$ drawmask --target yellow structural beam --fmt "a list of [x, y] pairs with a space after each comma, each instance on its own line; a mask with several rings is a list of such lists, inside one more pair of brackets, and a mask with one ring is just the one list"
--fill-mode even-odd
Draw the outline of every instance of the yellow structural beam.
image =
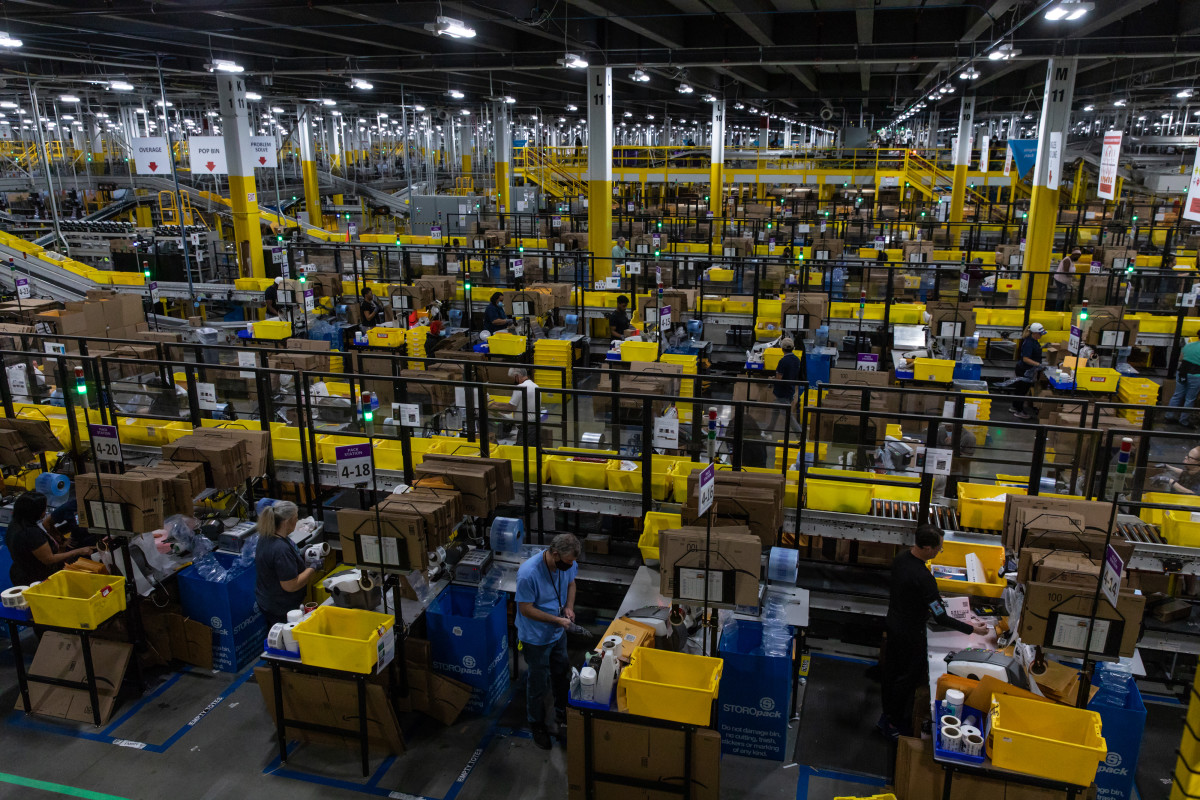
[[495, 177], [498, 199], [498, 204], [502, 211], [507, 212], [511, 211], [511, 202], [509, 186], [509, 163], [502, 161], [495, 161]]
[[235, 240], [238, 250], [238, 260], [246, 277], [266, 278], [263, 258], [263, 247], [261, 231], [261, 222], [257, 200], [256, 184], [253, 176], [237, 176], [232, 174], [228, 176], [230, 191], [230, 202], [234, 227]]
[[317, 170], [317, 165], [315, 161], [301, 161], [301, 169], [307, 215], [309, 224], [320, 227], [322, 223], [322, 216], [319, 185]]
[[588, 249], [602, 260], [594, 263], [592, 279], [609, 274], [607, 269], [609, 262], [602, 259], [612, 253], [612, 183], [608, 181], [587, 181], [588, 199]]
[[1059, 197], [1059, 190], [1040, 186], [1033, 186], [1031, 196], [1024, 262], [1025, 271], [1032, 274], [1032, 296], [1035, 309], [1041, 309], [1047, 295], [1048, 279], [1052, 267], [1051, 263]]

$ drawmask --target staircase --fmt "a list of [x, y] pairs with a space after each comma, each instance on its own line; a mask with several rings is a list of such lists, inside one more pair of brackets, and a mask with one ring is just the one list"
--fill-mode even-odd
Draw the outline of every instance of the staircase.
[[[936, 200], [942, 194], [950, 191], [953, 184], [953, 174], [943, 170], [934, 162], [910, 150], [905, 159], [905, 180], [928, 198]], [[987, 197], [974, 189], [966, 187], [966, 198], [968, 202], [988, 204]], [[938, 187], [945, 187], [943, 191], [939, 191]]]
[[578, 197], [587, 193], [586, 183], [564, 168], [552, 155], [537, 148], [523, 147], [515, 154], [514, 167], [522, 170], [523, 177], [537, 185], [548, 195], [556, 200], [560, 200]]

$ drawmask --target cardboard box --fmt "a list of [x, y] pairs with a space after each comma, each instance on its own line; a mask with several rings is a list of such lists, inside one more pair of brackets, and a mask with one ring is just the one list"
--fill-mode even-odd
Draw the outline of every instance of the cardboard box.
[[[294, 350], [289, 352], [269, 354], [268, 359], [268, 366], [274, 369], [327, 372], [329, 368], [329, 356], [318, 353]], [[273, 383], [278, 383], [279, 376], [272, 376]]]
[[185, 462], [197, 462], [205, 465], [205, 480], [208, 487], [216, 489], [229, 489], [239, 486], [251, 477], [250, 463], [245, 442], [241, 441], [232, 441], [198, 435], [202, 429], [197, 429], [195, 433], [183, 437], [162, 447], [162, 460], [170, 463]]
[[108, 528], [135, 533], [150, 532], [163, 526], [163, 484], [158, 477], [136, 473], [123, 475], [86, 473], [76, 476], [76, 491], [80, 521], [89, 527], [104, 531], [107, 516]]
[[[91, 637], [91, 656], [97, 685], [101, 726], [111, 718], [133, 649], [129, 643]], [[55, 632], [45, 632], [42, 637], [29, 670], [29, 675], [69, 681], [87, 681], [79, 637]], [[32, 713], [41, 716], [60, 718], [90, 725], [94, 723], [93, 712], [88, 691], [84, 689], [73, 689], [39, 683], [29, 683], [29, 691]], [[16, 710], [24, 710], [21, 699], [18, 695], [15, 706]]]
[[1019, 635], [1024, 644], [1047, 647], [1059, 651], [1082, 654], [1086, 640], [1086, 626], [1094, 604], [1096, 612], [1096, 625], [1092, 634], [1092, 652], [1097, 655], [1132, 656], [1138, 639], [1146, 598], [1127, 590], [1120, 593], [1115, 610], [1104, 598], [1094, 603], [1096, 587], [1086, 588], [1060, 582], [1048, 583], [1034, 581], [1027, 584], [1020, 622]]
[[1112, 504], [1106, 502], [1044, 497], [1009, 495], [1006, 499], [1004, 519], [1004, 545], [1010, 549], [1019, 550], [1022, 545], [1024, 533], [1030, 529], [1045, 531], [1061, 530], [1076, 534], [1097, 534], [1101, 536], [1108, 531], [1112, 518]]
[[405, 569], [423, 568], [426, 564], [430, 547], [424, 518], [419, 514], [377, 508], [377, 510], [340, 509], [336, 514], [344, 562], [366, 566], [383, 565]]
[[175, 514], [193, 515], [194, 511], [194, 498], [204, 491], [204, 465], [193, 462], [160, 462], [156, 465], [127, 470], [126, 475], [137, 474], [155, 477], [161, 480], [163, 485], [163, 513], [165, 518]]
[[230, 443], [239, 441], [244, 443], [247, 455], [247, 462], [250, 473], [249, 477], [258, 477], [267, 474], [270, 455], [271, 441], [270, 432], [262, 430], [250, 430], [232, 427], [226, 428], [205, 428], [201, 427], [194, 430], [194, 436]]
[[154, 330], [149, 323], [141, 322], [135, 325], [135, 338], [149, 341], [165, 343], [180, 343], [183, 339], [182, 334], [166, 330]]
[[[294, 728], [289, 728], [289, 735], [308, 741], [333, 742], [358, 750], [358, 690], [356, 681], [323, 676], [305, 675], [285, 669], [281, 673], [284, 715], [288, 719], [347, 730], [346, 736]], [[403, 754], [405, 750], [403, 735], [384, 686], [367, 682], [367, 734], [370, 747], [375, 752], [384, 751], [393, 755]], [[272, 670], [267, 667], [256, 667], [253, 673], [272, 721], [276, 714]]]
[[[629, 722], [596, 719], [592, 724], [592, 762], [593, 772], [677, 786], [684, 767], [685, 733]], [[692, 732], [692, 790], [689, 800], [717, 800], [720, 796], [720, 734], [710, 729], [698, 729]], [[585, 784], [585, 735], [583, 714], [578, 710], [568, 709], [568, 800], [583, 800], [588, 796]], [[680, 794], [633, 788], [623, 785], [598, 782], [595, 786], [597, 797], [619, 797], [625, 800], [660, 800], [679, 798]]]
[[[736, 570], [732, 595], [733, 603], [737, 605], [756, 605], [758, 601], [758, 584], [761, 568], [762, 542], [755, 534], [726, 531], [714, 526], [711, 536], [710, 572]], [[687, 527], [660, 531], [660, 591], [664, 597], [673, 598], [678, 596], [681, 590], [677, 590], [675, 568], [704, 569], [706, 562], [704, 550], [708, 534], [704, 527]], [[691, 589], [698, 585], [702, 591], [703, 583], [697, 580]], [[727, 580], [729, 572], [725, 572], [720, 579]], [[729, 602], [716, 597], [715, 602]]]
[[[462, 496], [465, 513], [475, 516], [487, 516], [498, 507], [498, 487], [496, 474], [489, 465], [442, 461], [425, 459], [414, 471], [417, 477], [440, 477], [451, 483]], [[479, 459], [468, 459], [475, 462]]]
[[483, 465], [489, 468], [490, 476], [494, 479], [498, 502], [503, 503], [511, 501], [514, 497], [514, 487], [512, 475], [512, 462], [507, 459], [488, 458], [464, 456], [458, 456], [450, 454], [427, 454], [424, 459], [425, 463], [439, 464], [443, 463], [477, 465]]
[[9, 430], [17, 432], [25, 443], [33, 453], [50, 452], [59, 452], [62, 448], [50, 425], [49, 421], [45, 419], [22, 418], [4, 419], [0, 418], [0, 430]]
[[22, 435], [15, 430], [7, 429], [0, 429], [0, 465], [22, 468], [34, 460], [34, 454]]

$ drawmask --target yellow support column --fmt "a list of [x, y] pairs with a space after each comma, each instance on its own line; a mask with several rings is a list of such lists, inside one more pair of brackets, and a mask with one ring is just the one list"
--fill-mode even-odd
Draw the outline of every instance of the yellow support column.
[[153, 227], [152, 214], [152, 210], [150, 206], [146, 205], [138, 205], [135, 210], [136, 212], [136, 223], [137, 227], [145, 228], [149, 228]]
[[1086, 195], [1085, 187], [1086, 181], [1084, 170], [1084, 163], [1081, 158], [1077, 165], [1072, 191], [1072, 205], [1077, 206], [1085, 199]]
[[1024, 271], [1032, 273], [1031, 285], [1033, 308], [1040, 311], [1046, 298], [1049, 274], [1052, 270], [1052, 255], [1058, 206], [1062, 151], [1065, 144], [1069, 123], [1069, 117], [1078, 60], [1074, 58], [1055, 58], [1049, 60], [1043, 107], [1039, 128], [1038, 145], [1033, 176], [1024, 265]]
[[960, 244], [961, 225], [963, 218], [972, 140], [975, 97], [963, 97], [956, 145], [953, 156], [954, 169], [949, 218], [950, 226], [950, 240], [952, 247]]
[[587, 72], [588, 126], [588, 156], [587, 179], [588, 203], [588, 247], [594, 257], [592, 278], [609, 275], [611, 270], [612, 232], [612, 84], [611, 67], [588, 67]]
[[322, 228], [322, 216], [318, 175], [314, 142], [314, 130], [311, 106], [300, 106], [298, 110], [298, 122], [297, 137], [300, 145], [301, 171], [303, 181], [306, 210], [309, 224]]
[[244, 80], [239, 77], [218, 77], [218, 95], [228, 175], [237, 257], [243, 277], [265, 277], [261, 228], [254, 171], [253, 151], [249, 138], [250, 124], [248, 117]]

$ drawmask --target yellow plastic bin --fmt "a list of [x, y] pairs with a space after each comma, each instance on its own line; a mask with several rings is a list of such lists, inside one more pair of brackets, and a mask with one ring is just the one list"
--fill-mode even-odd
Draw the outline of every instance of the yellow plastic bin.
[[160, 447], [191, 433], [193, 429], [189, 422], [168, 422], [164, 420], [129, 417], [119, 417], [117, 427], [120, 441], [125, 444]]
[[607, 469], [609, 459], [600, 457], [606, 455], [616, 455], [615, 451], [579, 451], [579, 458], [596, 458], [596, 461], [581, 461], [570, 455], [554, 455], [545, 457], [545, 471], [550, 483], [554, 485], [603, 490], [607, 489]]
[[874, 485], [844, 481], [826, 480], [809, 478], [805, 483], [805, 508], [843, 513], [870, 514], [875, 489]]
[[[668, 473], [672, 490], [673, 502], [680, 503], [686, 502], [688, 498], [688, 478], [692, 473], [703, 470], [706, 465], [697, 462], [681, 461], [671, 467]], [[732, 469], [729, 465], [717, 463], [716, 471]]]
[[620, 348], [622, 361], [632, 362], [636, 361], [641, 362], [652, 362], [657, 360], [658, 356], [658, 346], [657, 342], [622, 341]]
[[523, 484], [525, 477], [526, 460], [528, 461], [529, 471], [529, 477], [531, 484], [536, 484], [537, 476], [537, 457], [535, 448], [528, 448], [528, 453], [526, 457], [526, 448], [519, 445], [493, 445], [490, 450], [495, 458], [503, 458], [509, 460], [512, 465], [512, 476], [515, 484]]
[[248, 326], [252, 338], [278, 340], [287, 338], [292, 335], [292, 327], [290, 322], [279, 320], [268, 320], [253, 322]]
[[126, 608], [125, 578], [120, 576], [99, 575], [62, 569], [43, 582], [26, 590], [24, 594], [35, 623], [40, 625], [87, 630], [94, 630], [111, 617]]
[[889, 311], [889, 321], [894, 324], [923, 324], [926, 307], [924, 304], [893, 304]]
[[1162, 524], [1162, 535], [1168, 544], [1189, 547], [1200, 547], [1200, 512], [1176, 511], [1166, 511]]
[[527, 337], [513, 334], [501, 333], [495, 333], [487, 341], [489, 354], [496, 355], [512, 355], [516, 356], [523, 355], [527, 348]]
[[914, 380], [947, 383], [953, 381], [954, 360], [917, 357], [914, 361]]
[[[1200, 510], [1200, 496], [1158, 492], [1147, 492], [1142, 497], [1142, 502], [1149, 503], [1190, 507], [1194, 507]], [[1139, 512], [1139, 519], [1152, 524], [1163, 525], [1167, 510], [1154, 508], [1142, 508]]]
[[1027, 489], [1018, 487], [967, 483], [960, 483], [958, 487], [958, 498], [957, 509], [960, 525], [965, 527], [989, 530], [1002, 530], [1005, 502], [996, 498], [1006, 495], [1027, 495]]
[[300, 650], [301, 663], [318, 667], [361, 673], [374, 672], [381, 653], [381, 639], [387, 636], [394, 624], [394, 615], [327, 605], [322, 605], [294, 628], [294, 635]]
[[990, 727], [987, 740], [987, 752], [994, 766], [1078, 786], [1088, 786], [1094, 780], [1099, 763], [1105, 759], [1107, 752], [1100, 715], [1096, 712], [1053, 703], [1008, 695], [993, 695], [990, 713]]
[[399, 347], [405, 343], [406, 330], [401, 328], [378, 326], [370, 329], [367, 334], [367, 339], [369, 346], [378, 347]]
[[707, 725], [711, 722], [712, 701], [717, 697], [723, 664], [721, 659], [644, 647], [639, 647], [632, 652], [629, 666], [620, 673], [619, 686], [624, 691], [629, 713], [686, 724]]
[[1076, 390], [1083, 391], [1110, 392], [1117, 389], [1122, 374], [1113, 369], [1101, 367], [1081, 367], [1076, 370]]
[[677, 528], [682, 526], [682, 515], [660, 512], [650, 512], [644, 517], [643, 531], [638, 541], [638, 546], [644, 561], [658, 561], [660, 555], [658, 537], [661, 530]]
[[949, 541], [944, 541], [942, 551], [930, 564], [931, 571], [938, 566], [961, 568], [966, 566], [968, 555], [973, 554], [979, 558], [985, 573], [986, 581], [981, 583], [940, 577], [936, 578], [936, 583], [942, 592], [954, 594], [966, 594], [994, 598], [1000, 597], [1007, 585], [1006, 579], [1000, 574], [1004, 567], [1005, 555], [1003, 546]]
[[277, 428], [273, 422], [271, 433], [272, 452], [276, 461], [301, 461], [301, 451], [300, 436], [305, 434], [301, 428], [293, 427], [280, 424]]

